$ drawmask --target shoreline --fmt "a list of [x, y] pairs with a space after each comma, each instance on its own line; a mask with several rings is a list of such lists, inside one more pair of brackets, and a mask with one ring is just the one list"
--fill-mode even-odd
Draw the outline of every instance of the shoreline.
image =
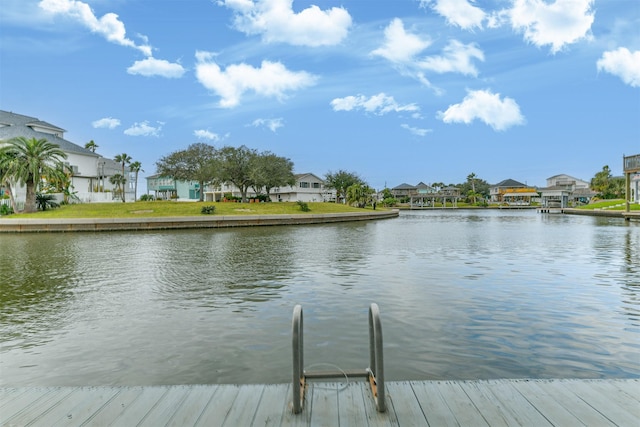
[[131, 231], [218, 228], [290, 225], [302, 225], [386, 219], [398, 217], [400, 212], [396, 209], [385, 211], [371, 211], [327, 214], [291, 214], [269, 215], [228, 215], [224, 216], [216, 215], [131, 218], [66, 218], [44, 219], [0, 219], [0, 233], [74, 232]]

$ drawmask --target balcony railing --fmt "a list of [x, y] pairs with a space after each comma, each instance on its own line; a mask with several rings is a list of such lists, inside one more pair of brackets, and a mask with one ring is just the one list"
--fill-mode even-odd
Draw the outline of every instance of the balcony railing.
[[636, 172], [640, 171], [640, 154], [635, 155], [631, 156], [626, 156], [623, 158], [623, 162], [624, 172]]

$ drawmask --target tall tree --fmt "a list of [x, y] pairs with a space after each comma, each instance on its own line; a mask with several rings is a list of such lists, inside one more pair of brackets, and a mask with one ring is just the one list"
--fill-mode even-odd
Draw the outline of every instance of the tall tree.
[[222, 182], [231, 182], [238, 188], [241, 194], [241, 202], [247, 202], [246, 194], [249, 187], [254, 184], [252, 177], [252, 172], [255, 167], [258, 155], [255, 149], [250, 149], [243, 145], [237, 148], [228, 146], [219, 150], [218, 157], [218, 169], [217, 173], [219, 178]]
[[85, 148], [95, 153], [97, 148], [100, 147], [92, 140], [91, 140], [85, 144]]
[[137, 192], [138, 176], [140, 171], [145, 172], [143, 171], [141, 162], [137, 161], [135, 161], [130, 163], [129, 167], [132, 172], [134, 172], [134, 200], [137, 200]]
[[175, 180], [198, 181], [200, 189], [199, 197], [200, 201], [204, 201], [204, 189], [205, 185], [216, 182], [217, 178], [216, 171], [216, 161], [217, 151], [213, 146], [203, 143], [196, 143], [188, 146], [188, 148], [183, 150], [179, 150], [161, 158], [156, 163], [157, 173], [161, 175], [173, 178]]
[[114, 161], [121, 164], [122, 168], [122, 176], [125, 181], [125, 183], [123, 183], [122, 190], [122, 201], [124, 204], [125, 200], [125, 192], [126, 194], [125, 187], [126, 180], [125, 175], [125, 167], [126, 165], [131, 163], [131, 157], [125, 153], [123, 153], [115, 156]]
[[278, 156], [270, 152], [266, 151], [257, 155], [254, 161], [252, 170], [250, 171], [252, 186], [257, 193], [264, 189], [268, 200], [269, 198], [271, 189], [281, 186], [288, 185], [295, 185], [295, 177], [293, 173], [293, 162], [287, 158]]
[[594, 177], [591, 180], [591, 188], [599, 194], [603, 199], [607, 199], [612, 197], [611, 192], [611, 170], [608, 165], [605, 165], [600, 172], [596, 173]]
[[372, 188], [365, 184], [360, 183], [356, 183], [348, 187], [346, 193], [348, 203], [357, 205], [359, 207], [364, 208], [369, 201], [371, 201], [372, 196], [375, 191]]
[[357, 174], [349, 172], [342, 170], [340, 170], [334, 173], [330, 171], [325, 175], [325, 184], [327, 188], [331, 188], [336, 190], [336, 203], [339, 203], [341, 196], [346, 196], [347, 188], [354, 184], [365, 184], [364, 182]]
[[17, 208], [15, 199], [14, 194], [12, 190], [11, 178], [9, 174], [8, 166], [11, 161], [13, 161], [13, 154], [2, 154], [0, 151], [0, 186], [4, 186], [8, 192], [10, 200], [11, 205], [13, 212], [17, 212]]
[[477, 177], [475, 173], [471, 172], [467, 177], [467, 182], [470, 184], [471, 188], [471, 192], [468, 193], [470, 199], [471, 198], [472, 199], [474, 204], [476, 203], [476, 198], [477, 196], [475, 182]]
[[56, 174], [55, 165], [68, 157], [58, 146], [44, 139], [17, 137], [8, 141], [6, 145], [0, 148], [0, 169], [5, 177], [18, 183], [23, 183], [26, 187], [25, 212], [33, 212], [37, 211], [36, 200], [36, 194], [43, 179]]

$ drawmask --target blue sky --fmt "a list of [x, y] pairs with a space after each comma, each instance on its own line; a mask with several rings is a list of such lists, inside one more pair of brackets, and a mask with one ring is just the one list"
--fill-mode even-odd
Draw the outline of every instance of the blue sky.
[[2, 0], [0, 15], [0, 109], [37, 117], [68, 130], [65, 138], [80, 145], [94, 139], [99, 153], [109, 158], [123, 151], [142, 163], [145, 176], [155, 173], [155, 162], [164, 155], [197, 142], [264, 149], [292, 159], [297, 173], [310, 172], [320, 176], [341, 169], [356, 172], [376, 189], [423, 182], [462, 183], [471, 172], [493, 184], [508, 178], [543, 187], [547, 177], [562, 173], [588, 180], [606, 164], [620, 176], [623, 154], [640, 154], [640, 0], [175, 0]]

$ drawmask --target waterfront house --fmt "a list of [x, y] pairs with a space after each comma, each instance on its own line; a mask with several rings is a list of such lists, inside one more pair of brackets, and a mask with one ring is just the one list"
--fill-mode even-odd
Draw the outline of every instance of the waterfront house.
[[[65, 139], [64, 136], [65, 130], [57, 126], [33, 117], [0, 110], [0, 143], [18, 137], [24, 137], [28, 139], [45, 139], [49, 142], [58, 145], [67, 156], [65, 163], [71, 175], [71, 190], [79, 200], [84, 202], [99, 201], [114, 201], [114, 186], [109, 182], [109, 178], [117, 173], [122, 173], [121, 165], [94, 152]], [[125, 167], [125, 174], [127, 179], [126, 194], [131, 201], [133, 197], [133, 180], [129, 175], [129, 170]], [[26, 195], [26, 188], [18, 186], [13, 192], [17, 203], [24, 202]], [[0, 186], [0, 195], [10, 190]]]
[[559, 174], [546, 179], [547, 187], [539, 189], [541, 197], [541, 204], [545, 207], [557, 207], [564, 208], [584, 204], [588, 204], [596, 194], [590, 187], [590, 183], [586, 181], [564, 174]]
[[392, 192], [393, 197], [399, 200], [404, 198], [409, 197], [417, 191], [416, 186], [411, 185], [406, 183], [403, 183], [391, 189], [391, 194]]
[[506, 179], [490, 187], [490, 203], [505, 203], [511, 205], [530, 205], [533, 198], [537, 198], [539, 195], [537, 189], [512, 179]]
[[640, 154], [629, 156], [623, 156], [623, 167], [625, 178], [626, 200], [631, 203], [640, 203]]

